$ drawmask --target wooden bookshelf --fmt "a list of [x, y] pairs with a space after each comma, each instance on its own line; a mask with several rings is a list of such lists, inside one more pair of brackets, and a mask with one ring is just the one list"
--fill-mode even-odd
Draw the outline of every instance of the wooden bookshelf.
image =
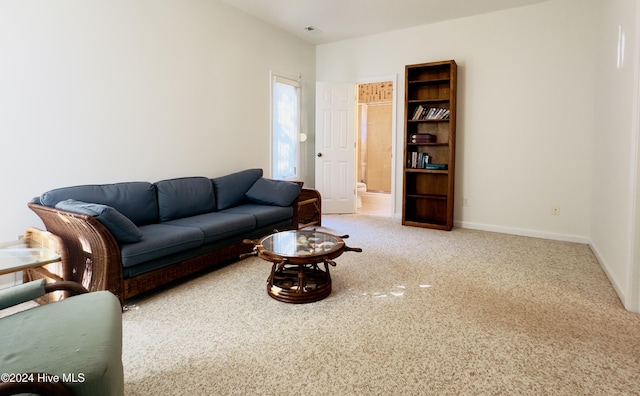
[[405, 66], [405, 137], [404, 154], [402, 223], [406, 225], [451, 230], [453, 225], [455, 156], [457, 66], [454, 60], [410, 65]]

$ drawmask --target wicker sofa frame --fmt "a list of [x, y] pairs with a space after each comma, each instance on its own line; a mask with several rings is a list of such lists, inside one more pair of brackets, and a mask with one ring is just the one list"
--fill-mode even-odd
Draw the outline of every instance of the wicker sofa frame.
[[[48, 231], [62, 239], [66, 249], [66, 259], [62, 266], [62, 273], [56, 275], [68, 281], [73, 281], [81, 284], [90, 291], [108, 290], [117, 296], [123, 306], [127, 299], [204, 270], [212, 268], [238, 259], [241, 254], [251, 252], [252, 246], [241, 241], [230, 245], [206, 252], [194, 257], [130, 278], [124, 278], [120, 249], [115, 239], [105, 226], [92, 216], [57, 209], [29, 202], [27, 206], [38, 215]], [[292, 228], [298, 228], [298, 199], [292, 205], [293, 209]]]

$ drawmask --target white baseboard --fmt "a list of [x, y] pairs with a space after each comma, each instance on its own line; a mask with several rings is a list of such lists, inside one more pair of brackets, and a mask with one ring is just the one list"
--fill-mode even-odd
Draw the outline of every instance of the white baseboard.
[[590, 240], [588, 237], [564, 234], [553, 233], [533, 230], [509, 227], [498, 226], [478, 223], [467, 222], [461, 221], [463, 222], [454, 222], [454, 226], [464, 228], [508, 234], [524, 236], [561, 241], [589, 244]]
[[633, 305], [628, 300], [626, 293], [621, 285], [612, 274], [608, 265], [599, 252], [598, 249], [588, 237], [546, 232], [524, 229], [498, 226], [467, 222], [453, 222], [456, 227], [494, 232], [517, 235], [539, 238], [569, 242], [579, 243], [588, 245], [596, 258], [600, 266], [607, 276], [609, 281], [621, 302], [626, 309], [632, 312], [638, 312]]
[[590, 241], [589, 245], [593, 253], [607, 277], [622, 304], [627, 310], [631, 312], [640, 313], [640, 309], [636, 306], [632, 302], [627, 294], [624, 289], [613, 275], [611, 271], [609, 266], [600, 253], [595, 245]]

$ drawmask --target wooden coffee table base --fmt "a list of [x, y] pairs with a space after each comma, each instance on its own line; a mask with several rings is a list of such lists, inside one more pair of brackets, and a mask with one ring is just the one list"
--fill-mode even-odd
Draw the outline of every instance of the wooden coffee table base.
[[361, 252], [363, 249], [347, 247], [343, 240], [347, 235], [341, 237], [313, 230], [290, 230], [281, 232], [277, 231], [258, 240], [244, 240], [254, 245], [253, 253], [240, 255], [241, 258], [256, 255], [262, 259], [272, 263], [272, 269], [267, 281], [267, 293], [273, 298], [279, 301], [289, 303], [308, 303], [322, 300], [331, 294], [331, 279], [328, 265], [335, 266], [336, 262], [332, 261], [346, 251]]
[[271, 273], [267, 280], [267, 291], [270, 296], [278, 301], [290, 303], [306, 303], [318, 301], [328, 297], [331, 293], [331, 279], [328, 267], [326, 263], [322, 263], [324, 269], [320, 268], [319, 263], [309, 264], [280, 264], [274, 263], [272, 267]]

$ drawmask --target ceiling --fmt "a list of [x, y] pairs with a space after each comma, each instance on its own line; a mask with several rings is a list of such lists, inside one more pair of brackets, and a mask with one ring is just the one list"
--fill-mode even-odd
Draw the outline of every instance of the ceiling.
[[[268, 23], [314, 44], [321, 44], [392, 31], [437, 22], [544, 2], [550, 0], [220, 0], [225, 3], [255, 16]], [[317, 29], [309, 31], [305, 28], [311, 27]]]

